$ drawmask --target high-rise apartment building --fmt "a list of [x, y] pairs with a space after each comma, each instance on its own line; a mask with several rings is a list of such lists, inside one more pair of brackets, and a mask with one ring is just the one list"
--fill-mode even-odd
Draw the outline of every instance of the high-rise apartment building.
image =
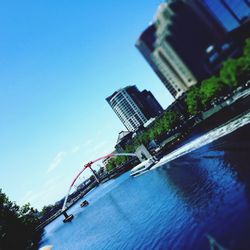
[[248, 0], [215, 0], [217, 1], [209, 0], [202, 0], [204, 1], [200, 1], [218, 20], [224, 28], [228, 31], [230, 31], [238, 27], [249, 17], [250, 13], [250, 1]]
[[208, 66], [207, 50], [211, 44], [215, 44], [223, 40], [225, 30], [221, 24], [215, 20], [214, 16], [198, 1], [176, 0], [171, 0], [160, 5], [157, 12], [154, 23], [143, 32], [137, 41], [136, 46], [173, 96], [177, 98], [198, 82], [209, 76], [213, 73]]
[[136, 86], [129, 86], [124, 88], [123, 88], [116, 91], [110, 96], [106, 98], [107, 101], [118, 117], [129, 131], [135, 131], [139, 127], [147, 122], [149, 119], [160, 115], [163, 110], [161, 106], [155, 98], [150, 91], [144, 90], [142, 92], [138, 90]]

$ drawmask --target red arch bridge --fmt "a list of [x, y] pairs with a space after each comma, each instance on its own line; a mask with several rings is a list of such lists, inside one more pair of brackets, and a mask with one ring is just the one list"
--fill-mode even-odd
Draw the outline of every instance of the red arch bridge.
[[109, 154], [96, 159], [96, 160], [88, 162], [90, 163], [85, 164], [81, 171], [76, 175], [71, 184], [65, 197], [62, 209], [62, 213], [65, 217], [64, 222], [67, 222], [72, 220], [73, 219], [73, 215], [68, 215], [66, 212], [67, 207], [66, 206], [67, 200], [71, 190], [73, 186], [76, 181], [84, 171], [88, 168], [91, 170], [94, 175], [94, 176], [98, 182], [98, 179], [95, 173], [91, 167], [92, 165], [93, 164], [101, 160], [102, 160], [118, 156], [137, 156], [136, 154], [132, 153], [116, 153], [112, 154]]

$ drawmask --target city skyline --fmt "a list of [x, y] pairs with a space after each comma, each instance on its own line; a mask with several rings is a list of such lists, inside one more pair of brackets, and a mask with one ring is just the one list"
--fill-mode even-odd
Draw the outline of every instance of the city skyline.
[[2, 3], [0, 11], [0, 127], [0, 221], [0, 249], [92, 249], [205, 249], [210, 248], [243, 249], [250, 244], [248, 234], [250, 227], [250, 177], [249, 173], [250, 127], [250, 0], [139, 0], [135, 1], [49, 0], [10, 0]]
[[[3, 38], [0, 44], [1, 66], [1, 96], [0, 100], [1, 118], [1, 179], [1, 188], [13, 200], [21, 205], [27, 202], [40, 209], [44, 205], [50, 204], [63, 197], [72, 179], [82, 165], [92, 159], [113, 150], [118, 134], [123, 128], [120, 123], [106, 103], [105, 98], [114, 90], [135, 82], [139, 88], [145, 88], [150, 90], [165, 109], [171, 103], [173, 99], [134, 47], [134, 43], [140, 33], [152, 19], [155, 10], [159, 4], [159, 1], [128, 3], [113, 3], [113, 1], [93, 5], [91, 1], [83, 2], [77, 1], [73, 3], [63, 2], [30, 2], [20, 3], [14, 0], [4, 4], [1, 13], [1, 22], [7, 24], [0, 29]], [[131, 13], [128, 20], [126, 13]], [[106, 19], [106, 23], [101, 22]]]
[[[87, 162], [100, 155], [108, 153], [113, 150], [117, 135], [123, 128], [105, 102], [105, 98], [115, 90], [136, 83], [141, 88], [150, 90], [165, 109], [173, 100], [167, 90], [135, 48], [134, 44], [143, 30], [152, 24], [155, 20], [154, 14], [159, 5], [165, 1], [153, 0], [148, 4], [141, 0], [134, 3], [114, 3], [110, 0], [104, 3], [98, 1], [94, 4], [90, 1], [85, 2], [77, 1], [73, 3], [66, 2], [35, 2], [29, 1], [22, 3], [14, 0], [4, 4], [1, 13], [1, 21], [6, 24], [0, 29], [3, 38], [0, 42], [1, 70], [0, 78], [1, 84], [0, 99], [1, 121], [0, 125], [1, 149], [2, 155], [0, 163], [2, 170], [1, 181], [3, 191], [20, 204], [30, 201], [33, 206], [40, 208], [44, 205], [52, 203], [61, 198], [75, 173]], [[241, 22], [246, 14], [235, 13]], [[234, 29], [235, 23], [231, 22], [227, 29]], [[15, 184], [21, 181], [22, 185], [16, 188]], [[228, 17], [224, 15], [223, 19], [227, 23]]]

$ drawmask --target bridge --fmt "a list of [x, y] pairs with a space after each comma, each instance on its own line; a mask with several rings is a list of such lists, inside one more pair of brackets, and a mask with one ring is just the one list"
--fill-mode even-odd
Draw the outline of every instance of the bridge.
[[92, 172], [98, 184], [100, 181], [94, 170], [92, 169], [92, 165], [97, 162], [101, 160], [102, 160], [118, 156], [137, 156], [136, 154], [132, 153], [115, 153], [113, 154], [109, 154], [98, 158], [93, 161], [88, 162], [90, 163], [85, 164], [83, 168], [81, 170], [75, 177], [72, 182], [65, 197], [61, 212], [60, 213], [58, 216], [62, 214], [63, 214], [65, 218], [63, 221], [66, 222], [70, 221], [73, 219], [73, 215], [68, 215], [66, 211], [70, 207], [66, 207], [67, 201], [71, 190], [73, 186], [76, 181], [80, 176], [86, 169], [90, 169]]

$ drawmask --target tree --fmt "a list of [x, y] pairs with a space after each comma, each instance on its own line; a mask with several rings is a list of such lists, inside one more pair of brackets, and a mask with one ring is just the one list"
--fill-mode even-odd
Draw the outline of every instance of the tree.
[[187, 93], [186, 99], [185, 101], [187, 105], [188, 112], [193, 115], [197, 114], [200, 111], [204, 110], [204, 108], [208, 106], [215, 97], [218, 97], [224, 93], [227, 89], [231, 90], [235, 88], [240, 84], [244, 83], [250, 79], [250, 37], [245, 42], [245, 46], [243, 50], [243, 55], [239, 58], [233, 59], [229, 59], [224, 62], [218, 77], [214, 76], [208, 79], [202, 81], [201, 85], [195, 86], [190, 89]]
[[115, 167], [114, 163], [113, 162], [111, 158], [106, 165], [106, 168], [108, 172], [112, 171]]
[[243, 55], [242, 57], [238, 59], [239, 67], [239, 71], [237, 75], [239, 83], [244, 83], [248, 80], [250, 79], [250, 38], [248, 38], [247, 40], [246, 38], [245, 45], [243, 51]]
[[193, 115], [197, 114], [199, 112], [203, 109], [203, 105], [202, 104], [200, 90], [198, 86], [194, 86], [187, 92], [186, 103], [188, 108], [188, 112]]
[[248, 80], [250, 79], [250, 58], [246, 57], [242, 57], [238, 59], [238, 70], [236, 74], [236, 77], [238, 84], [243, 84]]
[[44, 206], [41, 211], [40, 214], [42, 216], [43, 216], [49, 213], [54, 207], [53, 205], [47, 205], [49, 206]]
[[231, 88], [233, 88], [249, 79], [250, 75], [250, 38], [246, 39], [245, 44], [243, 51], [243, 55], [239, 58], [235, 59], [229, 59], [225, 61], [220, 71], [220, 78], [222, 82], [223, 82]]
[[243, 57], [244, 57], [248, 60], [250, 61], [250, 38], [248, 38], [247, 40], [246, 38], [245, 45], [243, 51]]
[[224, 86], [220, 78], [214, 76], [210, 78], [203, 81], [202, 81], [200, 89], [200, 91], [202, 106], [206, 107], [207, 106], [209, 105], [214, 98], [220, 96], [220, 95], [224, 88]]
[[41, 232], [35, 232], [35, 228], [37, 227], [40, 222], [38, 218], [38, 211], [30, 206], [30, 204], [27, 204], [22, 207], [17, 206], [15, 202], [11, 202], [5, 194], [4, 194], [0, 188], [0, 223], [1, 221], [0, 228], [0, 245], [2, 250], [9, 249], [35, 249], [35, 246], [34, 242], [38, 242]]
[[228, 59], [228, 60], [224, 62], [222, 67], [220, 71], [220, 78], [222, 82], [223, 82], [231, 88], [237, 86], [237, 76], [238, 64], [237, 59]]

